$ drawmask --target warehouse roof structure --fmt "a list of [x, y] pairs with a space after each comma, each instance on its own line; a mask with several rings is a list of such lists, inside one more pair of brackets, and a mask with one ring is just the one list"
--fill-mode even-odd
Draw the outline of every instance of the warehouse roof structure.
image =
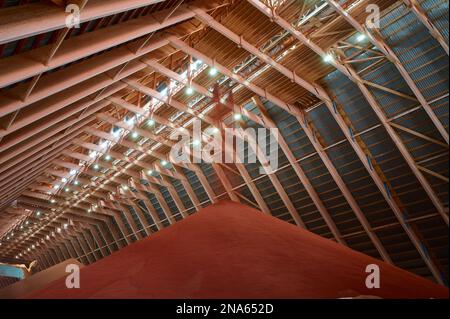
[[[89, 265], [222, 199], [240, 202], [321, 236], [441, 284], [448, 282], [448, 85], [448, 0], [213, 0], [74, 0], [68, 1], [0, 0], [0, 262], [19, 264], [38, 260], [40, 271], [71, 258]], [[278, 168], [272, 172], [267, 166], [267, 154], [258, 153], [257, 163], [174, 162], [171, 151], [177, 141], [172, 138], [181, 129], [193, 130], [194, 120], [199, 120], [204, 134], [185, 145], [191, 149], [210, 143], [213, 137], [232, 127], [278, 129]], [[0, 278], [0, 287], [10, 285], [12, 279]]]

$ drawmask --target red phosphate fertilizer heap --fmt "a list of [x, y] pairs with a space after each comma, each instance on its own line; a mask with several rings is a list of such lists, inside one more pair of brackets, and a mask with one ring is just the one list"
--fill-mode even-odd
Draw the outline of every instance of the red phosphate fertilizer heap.
[[[384, 298], [448, 298], [448, 290], [418, 276], [375, 259], [246, 206], [232, 202], [225, 201], [208, 207], [168, 228], [163, 230], [81, 270], [80, 275], [80, 289], [66, 289], [64, 278], [28, 297], [35, 298], [246, 298], [338, 298], [368, 295]], [[369, 290], [366, 285], [366, 267], [370, 264], [376, 264], [380, 267], [381, 288]]]

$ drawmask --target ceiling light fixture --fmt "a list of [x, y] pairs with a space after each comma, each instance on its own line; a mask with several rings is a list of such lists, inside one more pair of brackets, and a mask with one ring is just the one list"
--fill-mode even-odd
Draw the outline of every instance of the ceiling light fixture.
[[130, 117], [132, 118], [129, 118], [125, 120], [126, 124], [130, 126], [134, 126], [135, 122], [135, 121], [134, 117]]
[[359, 34], [356, 39], [358, 43], [359, 42], [365, 41], [364, 40], [368, 37], [364, 34]]
[[191, 95], [195, 92], [194, 91], [191, 87], [187, 87], [189, 88], [186, 88], [186, 93], [187, 95]]
[[323, 58], [325, 62], [330, 63], [333, 61], [334, 61], [334, 59], [333, 55], [329, 54], [328, 54], [323, 57], [325, 58]]
[[216, 76], [218, 72], [219, 71], [215, 68], [210, 68], [209, 73], [210, 76]]
[[113, 129], [112, 131], [112, 135], [117, 138], [118, 137], [120, 136], [121, 130], [117, 128], [118, 129]]

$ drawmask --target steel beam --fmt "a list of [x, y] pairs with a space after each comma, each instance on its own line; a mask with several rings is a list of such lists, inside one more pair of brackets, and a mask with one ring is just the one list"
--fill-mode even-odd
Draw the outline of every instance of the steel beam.
[[359, 32], [367, 35], [372, 44], [376, 46], [395, 66], [418, 100], [421, 104], [424, 110], [428, 115], [443, 138], [448, 145], [449, 142], [449, 135], [443, 124], [439, 119], [430, 106], [412, 78], [395, 53], [383, 39], [377, 30], [368, 28], [361, 24], [344, 9], [340, 5], [339, 3], [334, 0], [327, 0], [330, 6], [339, 14], [351, 25]]
[[415, 15], [429, 31], [432, 36], [437, 40], [447, 54], [449, 56], [449, 45], [440, 31], [434, 24], [428, 16], [426, 12], [421, 6], [417, 0], [402, 0], [405, 4]]
[[[3, 21], [0, 25], [0, 44], [15, 41], [33, 36], [42, 33], [50, 32], [59, 29], [65, 28], [67, 15], [65, 11], [50, 5], [42, 3], [36, 3], [23, 5], [11, 8], [5, 8], [0, 10], [0, 21]], [[83, 9], [80, 18], [80, 23], [91, 21], [123, 12], [162, 2], [165, 0], [90, 0]]]

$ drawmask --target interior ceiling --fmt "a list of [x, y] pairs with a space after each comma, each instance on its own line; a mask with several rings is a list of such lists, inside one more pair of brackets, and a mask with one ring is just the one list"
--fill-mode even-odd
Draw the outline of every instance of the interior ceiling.
[[[0, 0], [0, 257], [2, 262], [27, 263], [37, 258], [41, 270], [72, 256], [88, 265], [223, 198], [246, 203], [274, 216], [435, 281], [444, 284], [448, 279], [448, 0], [374, 1], [382, 11], [381, 29], [368, 32], [364, 25], [368, 1], [300, 0], [219, 0], [215, 1], [151, 0], [71, 0], [82, 7], [80, 28], [65, 28], [65, 1]], [[190, 129], [193, 117], [201, 118], [204, 128], [221, 130], [232, 126], [280, 128], [280, 167], [274, 174], [259, 174], [260, 164], [175, 164], [170, 161], [171, 133], [183, 126]], [[225, 96], [233, 92], [234, 105], [229, 108], [215, 103], [211, 89], [217, 82]], [[243, 114], [240, 122], [235, 120], [234, 113]]]

